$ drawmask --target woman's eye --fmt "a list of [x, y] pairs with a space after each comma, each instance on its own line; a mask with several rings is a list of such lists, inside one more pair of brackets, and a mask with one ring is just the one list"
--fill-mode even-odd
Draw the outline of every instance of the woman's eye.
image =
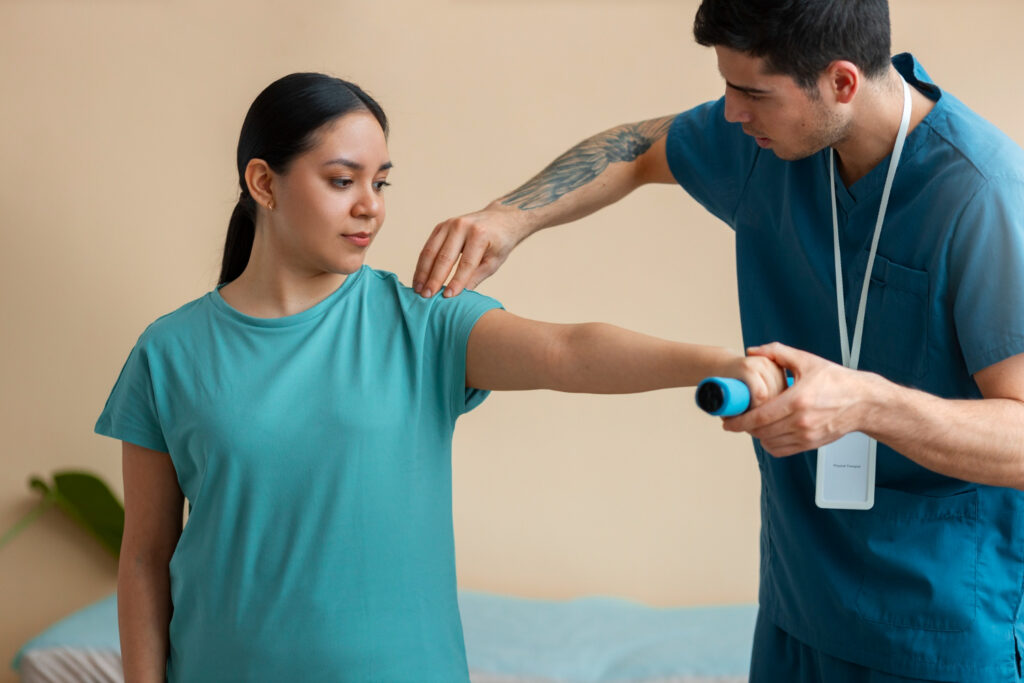
[[332, 184], [338, 187], [349, 187], [352, 183], [352, 179], [348, 178], [335, 178], [331, 180]]
[[387, 180], [374, 181], [374, 187], [377, 192], [382, 192], [386, 186], [387, 187], [391, 185]]

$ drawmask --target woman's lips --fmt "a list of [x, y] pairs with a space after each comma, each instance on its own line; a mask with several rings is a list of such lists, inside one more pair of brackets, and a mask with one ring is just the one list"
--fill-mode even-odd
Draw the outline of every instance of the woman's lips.
[[369, 245], [372, 239], [372, 233], [366, 232], [359, 232], [361, 233], [348, 234], [344, 234], [343, 237], [358, 246], [365, 247]]

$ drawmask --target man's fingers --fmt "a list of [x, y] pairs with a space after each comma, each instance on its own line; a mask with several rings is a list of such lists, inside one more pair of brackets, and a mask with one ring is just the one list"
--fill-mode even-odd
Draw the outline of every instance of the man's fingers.
[[783, 419], [773, 423], [747, 430], [750, 435], [758, 439], [766, 450], [776, 455], [789, 454], [811, 450], [830, 440], [827, 430], [819, 421], [802, 413], [797, 409], [789, 415]]
[[451, 273], [464, 245], [464, 230], [450, 228], [447, 233], [434, 258], [432, 267], [420, 294], [428, 298], [438, 291]]
[[786, 457], [809, 450], [802, 443], [795, 441], [783, 441], [766, 443], [762, 440], [762, 447], [772, 456], [778, 458]]
[[773, 342], [769, 344], [747, 348], [748, 355], [754, 355], [766, 357], [770, 359], [782, 368], [788, 369], [796, 371], [809, 357], [813, 357], [813, 355], [801, 350], [787, 346], [778, 342]]
[[777, 457], [784, 457], [798, 453], [805, 452], [818, 448], [827, 442], [823, 439], [814, 439], [806, 436], [797, 431], [787, 431], [776, 434], [761, 436], [756, 436], [766, 451]]
[[436, 226], [427, 240], [419, 256], [413, 278], [413, 288], [417, 293], [421, 293], [429, 278], [435, 262], [436, 257], [447, 236], [448, 221]]
[[758, 439], [763, 443], [786, 441], [797, 441], [805, 438], [796, 427], [794, 419], [790, 417], [750, 431], [750, 435]]
[[792, 413], [789, 398], [783, 393], [761, 405], [753, 408], [740, 415], [723, 419], [723, 426], [727, 431], [748, 432], [767, 428], [786, 419]]
[[765, 450], [775, 457], [783, 457], [804, 451], [809, 450], [808, 437], [797, 428], [797, 423], [792, 415], [783, 419], [759, 428], [749, 431], [750, 435], [757, 439]]
[[465, 289], [476, 290], [480, 283], [494, 273], [497, 269], [501, 262], [499, 259], [489, 259], [485, 258], [479, 266], [475, 270], [466, 283]]
[[436, 226], [421, 252], [413, 278], [413, 289], [422, 296], [429, 297], [439, 292], [446, 280], [451, 279], [445, 291], [445, 296], [455, 296], [467, 288], [473, 288], [497, 270], [517, 243], [514, 227], [501, 210], [485, 209], [474, 213], [450, 219]]
[[469, 282], [472, 288], [482, 279], [472, 280], [486, 252], [488, 244], [484, 239], [479, 238], [475, 239], [471, 237], [464, 246], [455, 274], [445, 289], [444, 297], [452, 297], [458, 295]]

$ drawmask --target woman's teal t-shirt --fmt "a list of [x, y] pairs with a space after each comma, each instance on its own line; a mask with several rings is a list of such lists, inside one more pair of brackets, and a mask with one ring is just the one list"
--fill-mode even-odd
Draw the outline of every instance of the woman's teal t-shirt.
[[471, 292], [452, 298], [421, 298], [388, 273], [362, 267], [322, 302], [296, 315], [271, 319], [249, 317], [230, 307], [215, 290], [150, 324], [132, 351], [96, 425], [96, 432], [169, 454], [191, 512], [169, 565], [173, 606], [167, 672], [169, 681], [468, 681], [457, 599], [451, 507], [451, 442], [456, 418], [482, 402], [487, 393], [465, 388], [466, 343], [473, 325], [499, 302]]

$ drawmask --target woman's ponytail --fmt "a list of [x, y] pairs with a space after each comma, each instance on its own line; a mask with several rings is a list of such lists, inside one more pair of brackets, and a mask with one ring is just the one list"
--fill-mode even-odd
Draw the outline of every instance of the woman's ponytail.
[[243, 272], [246, 267], [250, 257], [255, 235], [254, 202], [250, 197], [244, 196], [239, 198], [229, 221], [219, 280], [219, 284], [225, 284], [234, 280]]

